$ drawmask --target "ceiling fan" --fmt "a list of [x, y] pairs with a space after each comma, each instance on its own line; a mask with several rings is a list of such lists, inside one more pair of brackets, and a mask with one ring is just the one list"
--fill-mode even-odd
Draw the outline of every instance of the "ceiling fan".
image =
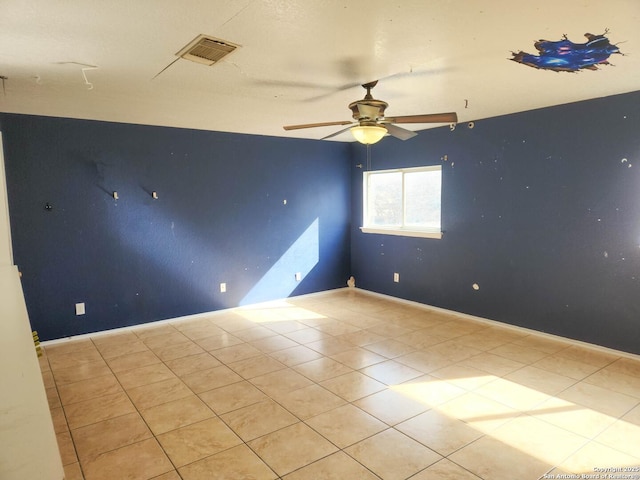
[[355, 101], [349, 104], [354, 121], [340, 121], [284, 126], [285, 131], [291, 130], [338, 125], [349, 125], [348, 127], [324, 137], [322, 139], [328, 139], [350, 130], [358, 142], [365, 144], [371, 144], [379, 142], [387, 133], [404, 141], [417, 135], [415, 132], [398, 126], [395, 124], [426, 123], [457, 123], [457, 116], [455, 112], [434, 114], [429, 114], [389, 117], [384, 116], [388, 103], [373, 98], [370, 90], [377, 85], [378, 80], [361, 85], [367, 90], [364, 99]]

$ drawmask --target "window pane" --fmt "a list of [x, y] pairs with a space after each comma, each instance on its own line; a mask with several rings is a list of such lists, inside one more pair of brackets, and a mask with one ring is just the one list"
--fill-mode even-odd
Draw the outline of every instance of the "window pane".
[[402, 221], [402, 175], [399, 171], [394, 173], [374, 174], [369, 175], [368, 196], [367, 195], [368, 202], [367, 206], [369, 225], [384, 226], [401, 225]]
[[405, 173], [405, 225], [424, 228], [440, 229], [441, 217], [441, 173], [439, 169], [434, 171], [410, 172]]

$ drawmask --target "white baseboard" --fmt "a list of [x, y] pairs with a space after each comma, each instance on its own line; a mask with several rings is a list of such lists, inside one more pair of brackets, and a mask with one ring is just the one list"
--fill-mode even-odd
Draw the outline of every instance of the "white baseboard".
[[[640, 361], [640, 355], [635, 354], [569, 338], [532, 329], [485, 318], [446, 309], [371, 291], [359, 288], [352, 288], [358, 292], [384, 299], [439, 313], [445, 314], [462, 319], [489, 325], [561, 342], [574, 346], [591, 349], [596, 351]], [[43, 346], [58, 344], [80, 339], [138, 330], [168, 323], [172, 324], [227, 314], [245, 308], [255, 308], [261, 305], [267, 305], [283, 301], [320, 296], [343, 290], [350, 290], [349, 286], [337, 289], [330, 290], [270, 301], [249, 306], [237, 307], [161, 320], [125, 327], [57, 339], [41, 342]]]
[[321, 296], [334, 292], [347, 289], [347, 287], [336, 289], [273, 300], [256, 304], [218, 310], [183, 316], [166, 319], [156, 320], [139, 324], [94, 332], [45, 341], [41, 341], [41, 345], [45, 347], [48, 345], [55, 345], [72, 341], [94, 337], [134, 331], [161, 325], [166, 324], [171, 324], [195, 320], [228, 314], [238, 310], [249, 308], [255, 308], [261, 305], [267, 305], [288, 300], [304, 298], [311, 298], [315, 296]]
[[373, 296], [409, 305], [427, 310], [445, 314], [471, 321], [487, 324], [493, 326], [524, 333], [530, 335], [557, 341], [571, 345], [591, 349], [597, 351], [640, 361], [640, 355], [573, 339], [520, 326], [514, 325], [499, 321], [476, 316], [425, 304], [388, 295], [361, 289], [357, 291]]

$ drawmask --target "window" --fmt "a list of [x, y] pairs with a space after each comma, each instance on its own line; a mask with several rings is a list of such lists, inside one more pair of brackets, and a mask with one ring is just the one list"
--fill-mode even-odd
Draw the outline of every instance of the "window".
[[433, 238], [441, 238], [441, 166], [424, 167], [364, 172], [363, 187], [363, 225], [361, 229], [364, 233], [376, 233]]

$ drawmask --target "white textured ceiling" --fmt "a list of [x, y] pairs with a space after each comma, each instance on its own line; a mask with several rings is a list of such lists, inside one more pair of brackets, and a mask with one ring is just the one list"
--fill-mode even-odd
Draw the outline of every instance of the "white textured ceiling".
[[[387, 116], [456, 111], [461, 122], [620, 93], [640, 90], [640, 0], [540, 0], [522, 3], [511, 0], [97, 0], [0, 0], [0, 75], [7, 78], [0, 93], [0, 111], [302, 138], [321, 138], [342, 127], [326, 127], [285, 132], [282, 125], [351, 119], [347, 104], [365, 96], [360, 84], [380, 78], [373, 96], [388, 102]], [[608, 37], [625, 55], [612, 55], [613, 66], [602, 66], [599, 70], [562, 73], [539, 70], [508, 60], [513, 50], [536, 53], [532, 43], [538, 39], [559, 40], [564, 33], [575, 43], [585, 42], [584, 33], [602, 34], [608, 28]], [[175, 53], [201, 33], [242, 45], [238, 51], [211, 67], [176, 58]], [[348, 132], [332, 140], [351, 141]], [[430, 125], [408, 126], [418, 131]]]

